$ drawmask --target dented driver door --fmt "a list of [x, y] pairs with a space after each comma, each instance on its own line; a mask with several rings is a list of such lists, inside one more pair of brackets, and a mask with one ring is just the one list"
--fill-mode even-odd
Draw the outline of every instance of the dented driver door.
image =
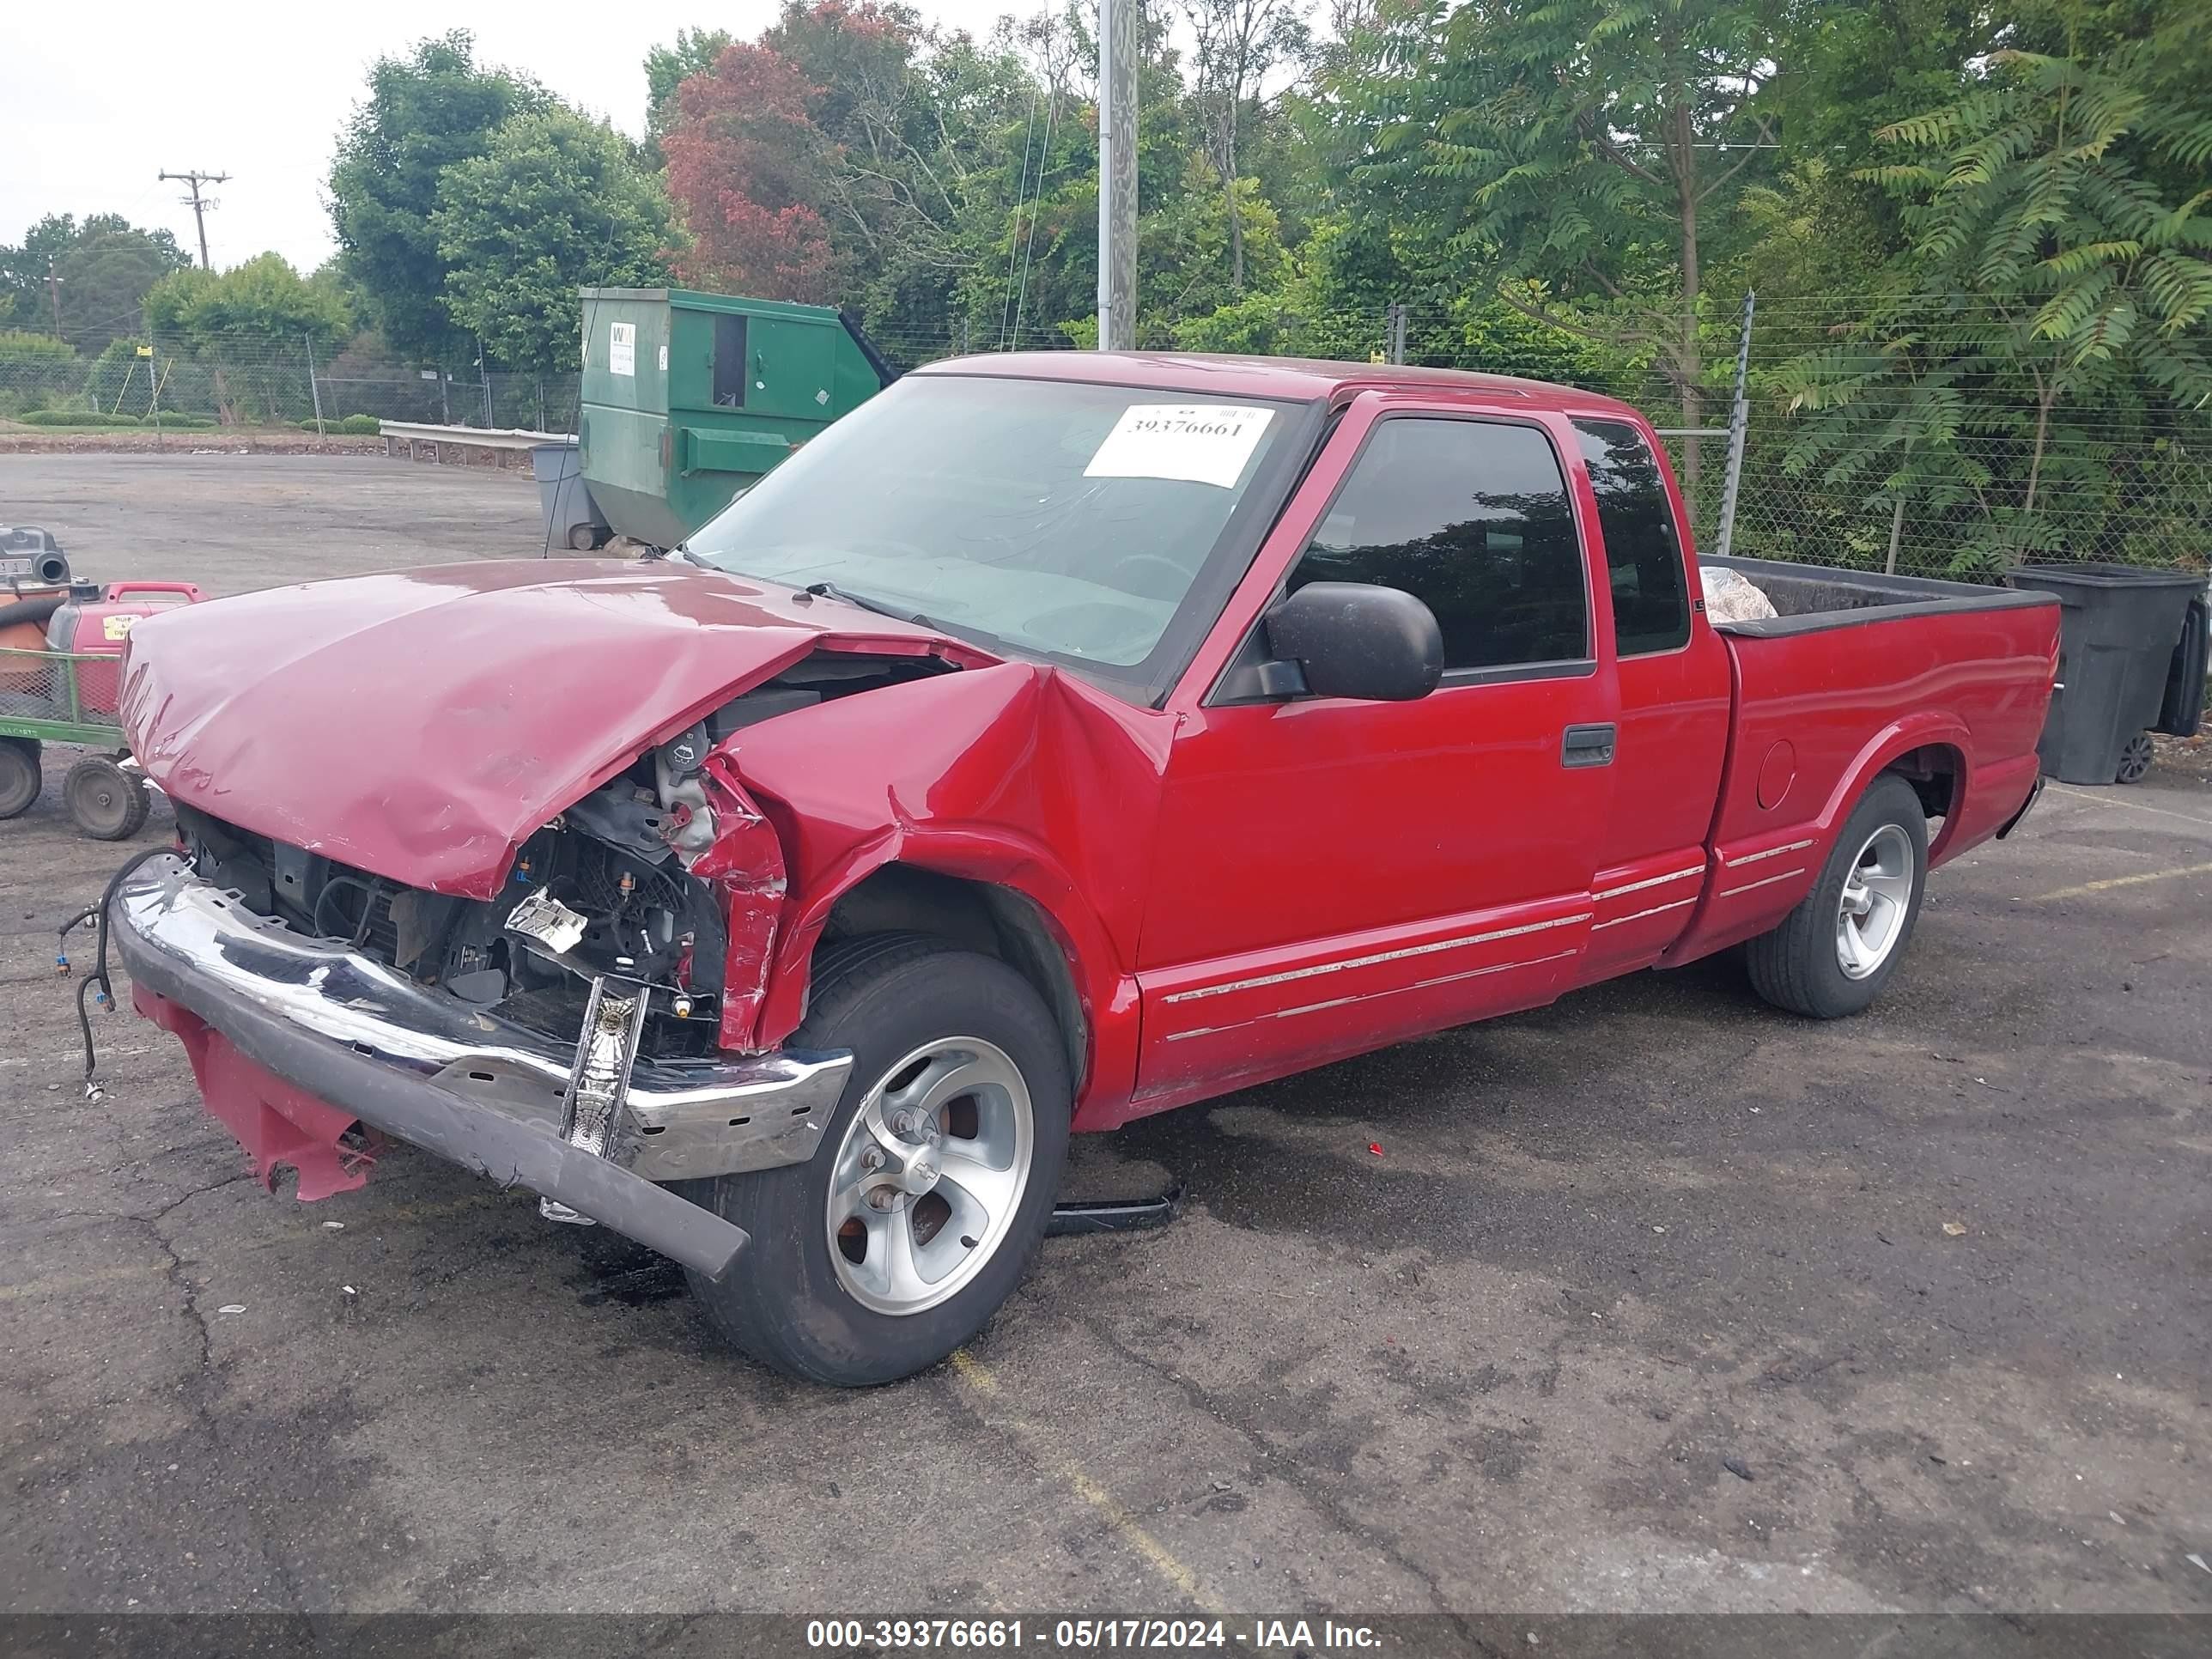
[[1264, 628], [1252, 624], [1237, 656], [1188, 714], [1170, 757], [1156, 861], [1139, 951], [1144, 1012], [1138, 1110], [1153, 1109], [1455, 1024], [1547, 1001], [1567, 984], [1589, 936], [1592, 877], [1611, 799], [1617, 696], [1610, 648], [1595, 639], [1585, 549], [1559, 449], [1571, 437], [1540, 419], [1478, 416], [1395, 402], [1347, 416], [1255, 567], [1255, 617], [1273, 597], [1311, 580], [1371, 581], [1413, 592], [1437, 613], [1445, 641], [1445, 681], [1425, 699], [1396, 703], [1261, 696], [1249, 670], [1265, 656]]

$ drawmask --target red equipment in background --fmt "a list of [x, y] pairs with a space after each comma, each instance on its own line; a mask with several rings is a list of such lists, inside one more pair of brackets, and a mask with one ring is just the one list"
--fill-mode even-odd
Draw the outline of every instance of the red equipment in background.
[[[130, 581], [106, 585], [72, 579], [58, 547], [42, 531], [0, 529], [0, 819], [26, 811], [43, 792], [42, 750], [47, 741], [80, 744], [94, 750], [72, 766], [63, 786], [64, 803], [81, 830], [101, 839], [126, 839], [143, 824], [149, 805], [144, 779], [128, 757], [118, 722], [122, 656], [136, 623], [161, 611], [200, 600], [199, 589], [189, 583]], [[9, 556], [18, 545], [28, 550], [24, 557]]]
[[109, 585], [103, 591], [95, 584], [77, 584], [69, 601], [53, 613], [44, 637], [46, 649], [80, 656], [113, 659], [107, 664], [79, 662], [77, 681], [82, 708], [88, 714], [114, 715], [118, 709], [120, 685], [120, 660], [131, 628], [138, 620], [174, 605], [198, 602], [203, 597], [196, 586], [186, 583], [129, 581]]

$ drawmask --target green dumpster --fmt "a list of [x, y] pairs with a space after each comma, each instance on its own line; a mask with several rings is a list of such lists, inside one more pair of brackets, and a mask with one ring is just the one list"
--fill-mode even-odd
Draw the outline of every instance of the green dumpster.
[[678, 544], [799, 445], [896, 377], [850, 317], [837, 309], [672, 289], [586, 288], [581, 290], [585, 335], [579, 434], [581, 471], [592, 497], [614, 532], [664, 548]]

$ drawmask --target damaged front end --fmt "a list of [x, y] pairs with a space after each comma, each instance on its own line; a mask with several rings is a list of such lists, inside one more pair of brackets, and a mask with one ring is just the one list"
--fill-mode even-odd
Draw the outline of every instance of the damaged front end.
[[296, 1170], [302, 1199], [360, 1186], [380, 1131], [538, 1194], [549, 1218], [607, 1224], [711, 1276], [722, 1272], [743, 1240], [737, 1228], [657, 1184], [771, 1168], [811, 1158], [847, 1080], [848, 1054], [743, 1053], [765, 984], [785, 882], [778, 838], [740, 787], [723, 746], [748, 724], [939, 666], [819, 655], [657, 745], [521, 841], [504, 881], [489, 898], [414, 887], [177, 803], [180, 852], [147, 861], [122, 878], [111, 910], [114, 939], [141, 1012], [184, 1041], [209, 1107], [236, 1133], [265, 1183], [279, 1164]]

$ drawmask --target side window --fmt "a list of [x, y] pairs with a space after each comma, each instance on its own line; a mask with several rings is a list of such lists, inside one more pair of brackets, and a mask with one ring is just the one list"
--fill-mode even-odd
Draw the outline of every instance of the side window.
[[1446, 671], [1585, 659], [1589, 654], [1585, 572], [1561, 469], [1545, 434], [1530, 427], [1466, 420], [1395, 417], [1379, 422], [1315, 538], [1291, 574], [1291, 589], [1317, 580], [1362, 582], [1402, 588], [1425, 601], [1441, 624]]
[[747, 353], [747, 319], [740, 314], [718, 313], [714, 319], [714, 343], [711, 398], [716, 407], [739, 408], [744, 406], [748, 373]]
[[1690, 635], [1690, 613], [1680, 541], [1657, 456], [1636, 428], [1620, 421], [1579, 420], [1574, 422], [1598, 506], [1613, 606], [1616, 652], [1622, 657], [1672, 650], [1686, 644]]

